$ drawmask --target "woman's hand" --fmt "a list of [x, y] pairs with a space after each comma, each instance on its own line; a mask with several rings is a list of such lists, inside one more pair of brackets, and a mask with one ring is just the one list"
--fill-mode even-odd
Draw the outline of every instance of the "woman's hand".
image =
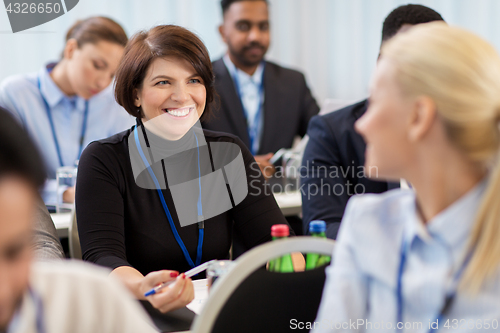
[[162, 283], [174, 280], [176, 280], [174, 283], [162, 289], [155, 294], [147, 297], [146, 298], [154, 307], [163, 313], [184, 307], [194, 299], [194, 287], [191, 279], [186, 277], [184, 273], [180, 275], [174, 271], [163, 270], [161, 271], [152, 272], [145, 276], [139, 284], [139, 290], [143, 296], [148, 291]]

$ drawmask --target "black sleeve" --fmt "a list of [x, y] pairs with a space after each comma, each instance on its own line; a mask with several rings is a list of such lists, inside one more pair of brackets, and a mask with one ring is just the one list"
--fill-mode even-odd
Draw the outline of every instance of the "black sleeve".
[[[248, 193], [244, 200], [233, 208], [232, 213], [236, 235], [242, 240], [244, 246], [248, 249], [271, 240], [270, 230], [273, 224], [288, 224], [279, 207], [271, 191], [270, 186], [266, 184], [260, 169], [254, 158], [248, 149], [240, 139], [236, 138], [236, 143], [240, 146], [244, 161], [248, 185]], [[294, 235], [293, 229], [290, 228], [291, 235]]]
[[301, 121], [300, 125], [299, 134], [302, 138], [306, 133], [310, 119], [319, 113], [320, 109], [311, 93], [310, 89], [308, 87], [303, 74], [301, 74], [302, 88], [302, 104]]
[[340, 157], [340, 152], [337, 140], [329, 127], [321, 117], [317, 116], [312, 119], [309, 125], [308, 132], [309, 140], [304, 153], [301, 170], [301, 185], [303, 220], [304, 230], [307, 231], [309, 222], [317, 219], [326, 221], [327, 226], [327, 237], [335, 239], [344, 211], [346, 205], [349, 198], [346, 180], [343, 175]]
[[104, 145], [98, 142], [93, 142], [83, 152], [79, 161], [76, 191], [76, 209], [78, 229], [82, 252], [83, 260], [114, 269], [120, 266], [131, 266], [127, 261], [124, 239], [124, 200], [122, 195], [124, 186], [124, 178], [119, 174], [121, 170], [118, 155], [108, 145]]

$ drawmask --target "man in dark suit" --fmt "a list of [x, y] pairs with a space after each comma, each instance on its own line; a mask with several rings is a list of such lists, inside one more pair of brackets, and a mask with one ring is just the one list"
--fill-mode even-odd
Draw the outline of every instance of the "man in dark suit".
[[270, 43], [268, 5], [266, 0], [221, 0], [224, 23], [219, 27], [219, 31], [228, 48], [226, 55], [212, 64], [216, 78], [215, 86], [220, 98], [220, 108], [212, 118], [202, 123], [203, 127], [210, 130], [226, 132], [239, 136], [255, 156], [256, 160], [267, 176], [271, 175], [274, 169], [268, 161], [278, 149], [291, 147], [295, 136], [305, 136], [309, 119], [318, 113], [319, 109], [306, 84], [304, 75], [297, 71], [281, 67], [273, 63], [263, 60]]
[[[367, 110], [368, 100], [364, 100], [355, 104], [323, 116], [317, 116], [311, 119], [307, 133], [310, 138], [304, 153], [301, 170], [301, 184], [303, 219], [304, 233], [308, 230], [309, 222], [316, 220], [324, 220], [327, 224], [327, 237], [335, 240], [347, 202], [352, 195], [366, 193], [380, 193], [399, 186], [399, 184], [371, 180], [365, 177], [365, 171], [372, 177], [377, 175], [375, 170], [364, 170], [366, 144], [363, 139], [354, 129], [354, 124]], [[397, 33], [406, 30], [413, 25], [432, 21], [443, 20], [440, 14], [427, 7], [419, 5], [405, 5], [397, 8], [388, 15], [384, 22], [382, 32], [382, 44]]]

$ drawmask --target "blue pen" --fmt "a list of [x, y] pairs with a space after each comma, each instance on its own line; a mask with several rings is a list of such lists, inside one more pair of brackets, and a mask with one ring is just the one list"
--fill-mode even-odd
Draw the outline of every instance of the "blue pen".
[[[191, 277], [207, 269], [210, 264], [217, 260], [211, 260], [200, 265], [184, 273], [186, 277]], [[159, 285], [150, 290], [144, 294], [145, 297], [150, 296], [155, 294], [162, 289], [174, 283], [177, 280], [173, 280], [173, 281], [166, 282]]]

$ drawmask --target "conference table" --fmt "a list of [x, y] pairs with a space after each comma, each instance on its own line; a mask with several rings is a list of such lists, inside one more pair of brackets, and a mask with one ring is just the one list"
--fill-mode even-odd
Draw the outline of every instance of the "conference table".
[[[298, 191], [287, 191], [289, 192], [274, 193], [274, 196], [284, 216], [292, 216], [299, 215], [301, 212], [302, 203], [301, 198], [301, 193]], [[72, 212], [66, 212], [64, 213], [55, 213], [51, 214], [52, 219], [56, 228], [58, 236], [62, 238], [68, 237], [68, 232], [72, 217]]]

